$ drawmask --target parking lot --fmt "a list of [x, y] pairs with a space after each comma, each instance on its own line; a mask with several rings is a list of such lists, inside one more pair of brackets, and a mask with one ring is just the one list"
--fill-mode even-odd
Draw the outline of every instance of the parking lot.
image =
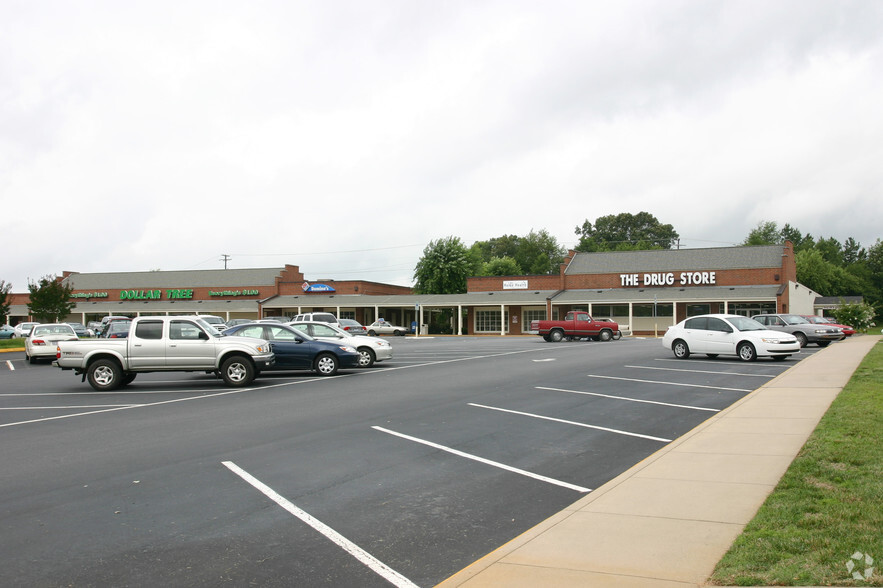
[[124, 391], [98, 394], [78, 377], [46, 364], [27, 365], [21, 353], [0, 354], [0, 419], [3, 528], [0, 579], [12, 585], [287, 585], [432, 586], [580, 498], [817, 350], [814, 346], [785, 361], [741, 362], [734, 358], [676, 360], [656, 339], [626, 339], [614, 342], [545, 343], [538, 337], [391, 338], [395, 359], [328, 379], [301, 372], [265, 375], [247, 389], [232, 389], [206, 374], [142, 374]]

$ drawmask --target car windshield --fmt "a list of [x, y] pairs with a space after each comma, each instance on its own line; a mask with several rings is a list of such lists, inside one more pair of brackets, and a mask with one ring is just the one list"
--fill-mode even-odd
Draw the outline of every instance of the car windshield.
[[783, 320], [788, 324], [792, 325], [803, 324], [809, 324], [809, 321], [808, 321], [802, 317], [795, 315], [782, 315]]
[[738, 316], [740, 317], [729, 317], [727, 320], [735, 326], [739, 331], [747, 331], [766, 330], [766, 327], [757, 321], [751, 318]]
[[74, 334], [72, 328], [67, 325], [45, 325], [36, 327], [35, 327], [32, 334], [34, 336], [43, 336], [53, 334], [63, 334], [67, 335]]
[[220, 336], [221, 334], [216, 328], [207, 322], [203, 318], [198, 317], [194, 320], [210, 334], [210, 335], [215, 336]]

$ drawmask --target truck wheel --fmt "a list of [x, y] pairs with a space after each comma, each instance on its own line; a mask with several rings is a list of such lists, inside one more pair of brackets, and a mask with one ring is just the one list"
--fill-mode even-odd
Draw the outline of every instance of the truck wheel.
[[130, 372], [126, 372], [122, 379], [121, 386], [126, 386], [135, 380], [137, 373]]
[[322, 376], [333, 376], [338, 371], [339, 363], [336, 357], [333, 354], [325, 353], [318, 356], [314, 365], [315, 370]]
[[99, 359], [92, 363], [87, 369], [87, 377], [90, 384], [96, 391], [110, 391], [116, 389], [122, 385], [123, 376], [121, 366], [116, 361], [109, 359]]
[[252, 363], [245, 357], [239, 355], [235, 355], [224, 360], [221, 366], [221, 376], [228, 386], [239, 387], [247, 386], [253, 382], [256, 376], [256, 370]]
[[603, 342], [611, 341], [613, 337], [613, 333], [609, 330], [607, 329], [603, 329], [599, 334], [599, 340]]
[[359, 367], [365, 368], [370, 367], [374, 364], [376, 357], [373, 351], [369, 348], [360, 348], [358, 350], [360, 354]]
[[549, 336], [551, 341], [556, 343], [562, 341], [564, 337], [563, 332], [560, 330], [556, 329], [551, 332]]

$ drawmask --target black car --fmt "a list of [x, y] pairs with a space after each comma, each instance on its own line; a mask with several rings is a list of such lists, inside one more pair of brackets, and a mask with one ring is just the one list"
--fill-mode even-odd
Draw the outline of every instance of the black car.
[[332, 376], [340, 369], [358, 368], [361, 355], [353, 346], [340, 343], [334, 343], [316, 340], [304, 333], [286, 325], [267, 322], [240, 325], [225, 330], [222, 335], [233, 335], [253, 337], [269, 341], [275, 356], [275, 364], [264, 370], [312, 370], [323, 376]]

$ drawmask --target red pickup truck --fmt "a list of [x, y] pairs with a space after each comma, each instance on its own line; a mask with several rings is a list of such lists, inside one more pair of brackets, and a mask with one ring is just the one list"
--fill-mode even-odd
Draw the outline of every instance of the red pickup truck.
[[610, 320], [595, 320], [586, 311], [571, 311], [566, 314], [564, 320], [551, 320], [531, 321], [530, 330], [543, 337], [546, 341], [557, 342], [567, 339], [590, 339], [604, 341], [621, 338], [622, 334], [617, 323]]

